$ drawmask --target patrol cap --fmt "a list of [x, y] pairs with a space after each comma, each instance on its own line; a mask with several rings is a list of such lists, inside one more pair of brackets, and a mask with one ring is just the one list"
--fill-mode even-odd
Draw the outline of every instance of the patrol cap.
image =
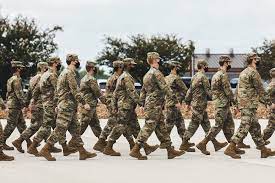
[[87, 66], [90, 67], [96, 67], [97, 63], [96, 62], [92, 60], [88, 60], [86, 63], [86, 68]]
[[124, 66], [125, 65], [130, 65], [130, 64], [134, 65], [138, 64], [133, 60], [135, 59], [130, 58], [127, 58], [123, 59]]
[[256, 57], [256, 59], [260, 60], [260, 57], [258, 57], [257, 53], [253, 52], [248, 54], [247, 55], [247, 61], [246, 59], [247, 64], [250, 64], [252, 59], [255, 57]]
[[147, 55], [147, 62], [149, 60], [156, 59], [160, 59], [160, 57], [159, 53], [155, 52], [148, 52]]
[[201, 66], [208, 67], [208, 63], [205, 61], [207, 60], [201, 59], [199, 61], [198, 59], [197, 66], [199, 68], [203, 67]]
[[67, 54], [66, 58], [66, 62], [77, 61], [79, 60], [78, 55], [74, 54]]
[[229, 56], [225, 55], [223, 55], [219, 57], [219, 64], [221, 65], [225, 62], [232, 62], [232, 61]]
[[46, 62], [40, 62], [38, 63], [37, 64], [37, 68], [41, 69], [41, 70], [47, 67], [48, 67], [48, 63]]
[[113, 62], [113, 67], [123, 67], [124, 66], [124, 62], [119, 60]]
[[16, 67], [25, 68], [25, 67], [21, 61], [11, 61], [11, 67]]
[[273, 79], [275, 76], [275, 68], [272, 68], [270, 71], [270, 75]]
[[169, 66], [172, 67], [177, 67], [181, 68], [181, 63], [178, 61], [170, 60], [168, 63]]
[[61, 62], [60, 58], [58, 57], [50, 57], [47, 61], [48, 64], [59, 63]]

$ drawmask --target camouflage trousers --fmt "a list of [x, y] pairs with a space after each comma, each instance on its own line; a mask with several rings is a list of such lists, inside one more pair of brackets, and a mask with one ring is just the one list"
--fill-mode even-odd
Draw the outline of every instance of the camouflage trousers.
[[182, 139], [186, 129], [185, 126], [184, 119], [181, 112], [178, 108], [174, 106], [175, 107], [170, 107], [166, 108], [166, 111], [165, 122], [168, 133], [171, 134], [171, 132], [174, 126], [176, 126], [178, 134]]
[[0, 152], [4, 151], [3, 150], [4, 140], [3, 134], [3, 130], [1, 122], [0, 123]]
[[88, 126], [90, 126], [94, 134], [98, 139], [100, 135], [102, 130], [100, 124], [96, 111], [96, 107], [94, 107], [90, 110], [88, 111], [83, 108], [82, 110], [81, 108], [81, 120], [80, 118], [81, 124], [81, 135], [85, 132]]
[[215, 115], [215, 125], [211, 127], [211, 128], [206, 136], [207, 139], [212, 140], [216, 137], [218, 133], [222, 130], [228, 142], [230, 142], [232, 137], [234, 134], [235, 126], [231, 111], [229, 106], [226, 107], [216, 108]]
[[7, 124], [4, 129], [4, 142], [6, 142], [6, 141], [10, 136], [15, 129], [16, 127], [20, 133], [21, 135], [26, 128], [27, 128], [26, 123], [24, 119], [24, 117], [21, 109], [17, 109], [13, 108], [11, 109], [9, 109], [7, 119]]
[[241, 109], [241, 123], [236, 133], [234, 134], [231, 141], [237, 144], [240, 142], [247, 136], [248, 132], [249, 132], [253, 140], [257, 146], [258, 147], [260, 147], [264, 145], [265, 143], [262, 137], [261, 132], [261, 127], [258, 121], [257, 114], [257, 109], [255, 108], [250, 109], [249, 108], [245, 108]]
[[263, 132], [263, 136], [264, 140], [268, 140], [273, 134], [275, 130], [275, 110], [271, 110], [269, 118], [267, 127], [265, 128]]
[[32, 110], [31, 117], [31, 122], [30, 126], [26, 129], [24, 131], [21, 135], [21, 138], [25, 140], [29, 139], [31, 137], [38, 131], [41, 126], [43, 122], [43, 109], [41, 108], [37, 108], [34, 110]]
[[109, 141], [115, 141], [123, 134], [128, 141], [131, 140], [133, 140], [132, 134], [131, 123], [133, 122], [132, 119], [132, 115], [136, 115], [134, 110], [130, 110], [121, 108], [119, 108], [117, 113], [116, 116], [116, 120], [118, 122], [114, 125], [112, 130], [109, 136]]
[[57, 116], [56, 125], [55, 129], [53, 131], [50, 136], [47, 140], [47, 143], [53, 145], [58, 142], [62, 145], [62, 144], [66, 143], [66, 134], [67, 130], [69, 131], [72, 136], [73, 143], [75, 147], [79, 147], [84, 145], [83, 140], [82, 142], [80, 131], [81, 133], [81, 127], [80, 123], [77, 118], [77, 109], [75, 108], [67, 108], [62, 106], [60, 107], [59, 107]]
[[165, 148], [170, 147], [172, 143], [168, 132], [164, 121], [164, 117], [162, 109], [162, 106], [155, 106], [148, 108], [149, 107], [145, 107], [145, 124], [141, 129], [136, 140], [137, 143], [142, 146], [146, 143], [148, 139], [152, 134], [154, 131], [159, 141], [161, 142], [160, 147], [161, 148]]
[[192, 108], [192, 115], [190, 123], [183, 137], [184, 140], [188, 141], [195, 133], [200, 125], [203, 129], [205, 133], [208, 133], [211, 127], [210, 122], [208, 116], [208, 114], [206, 110], [198, 110], [194, 108]]
[[53, 105], [43, 105], [43, 111], [44, 109], [43, 116], [43, 120], [42, 124], [34, 138], [35, 141], [40, 142], [43, 140], [45, 140], [46, 141], [49, 136], [51, 132], [51, 128], [54, 129], [56, 125], [56, 119], [55, 106]]

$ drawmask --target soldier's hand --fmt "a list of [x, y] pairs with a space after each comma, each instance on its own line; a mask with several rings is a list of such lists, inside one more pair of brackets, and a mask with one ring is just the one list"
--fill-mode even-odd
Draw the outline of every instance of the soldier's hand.
[[90, 110], [91, 109], [89, 104], [85, 104], [84, 107], [85, 110]]
[[190, 111], [191, 110], [191, 106], [189, 105], [187, 105], [187, 110]]
[[27, 106], [26, 108], [25, 106], [23, 109], [23, 114], [26, 114], [28, 110]]
[[55, 113], [58, 113], [58, 107], [55, 107]]
[[144, 114], [144, 107], [139, 107], [139, 110], [142, 115]]
[[272, 103], [271, 108], [273, 110], [275, 110], [275, 103]]
[[238, 107], [234, 107], [234, 115], [237, 115], [240, 111]]
[[181, 104], [179, 103], [178, 102], [175, 106], [179, 109], [181, 109]]

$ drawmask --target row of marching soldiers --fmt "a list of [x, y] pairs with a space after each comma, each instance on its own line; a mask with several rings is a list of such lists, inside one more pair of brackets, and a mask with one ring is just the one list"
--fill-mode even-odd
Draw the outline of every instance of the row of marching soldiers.
[[[134, 80], [130, 74], [131, 70], [135, 68], [136, 62], [130, 58], [113, 62], [114, 74], [107, 80], [106, 93], [102, 94], [95, 78], [97, 68], [94, 62], [87, 61], [86, 66], [87, 73], [82, 80], [78, 88], [75, 71], [80, 65], [78, 55], [68, 54], [66, 60], [67, 68], [63, 70], [59, 76], [57, 74], [61, 67], [61, 60], [57, 57], [50, 58], [47, 62], [41, 62], [37, 64], [38, 73], [30, 81], [30, 85], [27, 97], [23, 95], [20, 74], [24, 68], [22, 62], [12, 61], [13, 76], [7, 81], [7, 105], [1, 99], [1, 108], [8, 108], [7, 124], [3, 130], [0, 124], [0, 160], [10, 161], [15, 159], [3, 153], [3, 150], [14, 150], [5, 143], [16, 127], [20, 131], [20, 137], [11, 143], [19, 152], [24, 153], [22, 144], [25, 140], [27, 144], [27, 152], [36, 156], [41, 156], [50, 161], [56, 160], [51, 154], [63, 151], [64, 157], [79, 151], [79, 159], [83, 160], [95, 157], [96, 153], [86, 151], [81, 136], [89, 125], [98, 140], [92, 149], [111, 156], [120, 156], [121, 154], [113, 149], [114, 144], [122, 134], [130, 144], [130, 156], [142, 160], [146, 160], [147, 156], [159, 148], [167, 150], [168, 160], [182, 155], [186, 152], [194, 152], [194, 143], [188, 142], [201, 125], [206, 134], [205, 138], [195, 146], [205, 155], [211, 155], [207, 148], [207, 143], [211, 140], [216, 151], [228, 146], [223, 153], [238, 160], [245, 151], [241, 149], [250, 147], [242, 142], [249, 132], [261, 154], [262, 158], [275, 155], [274, 151], [266, 147], [275, 129], [275, 68], [271, 69], [270, 74], [272, 78], [266, 93], [263, 87], [260, 75], [257, 70], [260, 60], [256, 53], [252, 53], [247, 56], [247, 67], [241, 72], [235, 97], [231, 89], [227, 72], [231, 67], [230, 56], [221, 56], [219, 60], [220, 70], [213, 76], [211, 86], [205, 74], [208, 70], [208, 63], [204, 60], [197, 61], [197, 71], [193, 78], [189, 90], [177, 74], [181, 64], [176, 61], [169, 61], [171, 72], [166, 78], [159, 70], [160, 55], [155, 52], [148, 52], [147, 61], [151, 69], [144, 75], [142, 88], [139, 96], [135, 89]], [[256, 114], [259, 102], [265, 104], [270, 110], [268, 126], [262, 133]], [[96, 110], [98, 99], [107, 106], [109, 113], [109, 118], [105, 127], [101, 129]], [[208, 98], [213, 100], [215, 107], [215, 125], [211, 127], [206, 109]], [[182, 140], [179, 150], [175, 150], [170, 137], [171, 130], [176, 125], [178, 133]], [[192, 111], [191, 121], [186, 130], [184, 119], [180, 110], [182, 103], [186, 104], [188, 109]], [[241, 123], [236, 132], [233, 118], [231, 112], [231, 107], [236, 111], [241, 111]], [[28, 107], [32, 111], [31, 124], [27, 128], [22, 112]], [[145, 125], [140, 128], [135, 110], [138, 105], [145, 118]], [[150, 145], [145, 143], [154, 131], [161, 145]], [[228, 142], [218, 142], [215, 137], [222, 129]], [[37, 148], [44, 139], [46, 143], [39, 152]], [[67, 144], [66, 137], [67, 130], [72, 137]], [[54, 146], [58, 141], [62, 145], [62, 150]], [[80, 122], [77, 117], [77, 112], [80, 112]], [[142, 147], [146, 155], [141, 154]], [[29, 139], [34, 136], [32, 141]]]

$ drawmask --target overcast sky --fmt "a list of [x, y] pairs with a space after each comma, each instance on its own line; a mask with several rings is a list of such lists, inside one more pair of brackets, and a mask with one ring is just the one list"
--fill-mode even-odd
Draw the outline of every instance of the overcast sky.
[[57, 34], [56, 40], [59, 45], [59, 49], [56, 54], [60, 55], [64, 59], [66, 53], [71, 52], [79, 54], [82, 60], [91, 59], [95, 58], [103, 46], [102, 40], [104, 35], [119, 36], [117, 37], [127, 38], [127, 36], [139, 33], [149, 35], [160, 33], [174, 33], [182, 37], [184, 41], [191, 40], [195, 40], [196, 50], [197, 53], [205, 52], [205, 48], [210, 48], [212, 53], [228, 52], [229, 48], [234, 48], [234, 52], [249, 52], [251, 47], [261, 45], [264, 39], [275, 39], [275, 0], [165, 0], [76, 0], [78, 1], [69, 0], [0, 0], [2, 15], [13, 17], [20, 14], [37, 19], [41, 27], [57, 25], [63, 26], [64, 31]]

